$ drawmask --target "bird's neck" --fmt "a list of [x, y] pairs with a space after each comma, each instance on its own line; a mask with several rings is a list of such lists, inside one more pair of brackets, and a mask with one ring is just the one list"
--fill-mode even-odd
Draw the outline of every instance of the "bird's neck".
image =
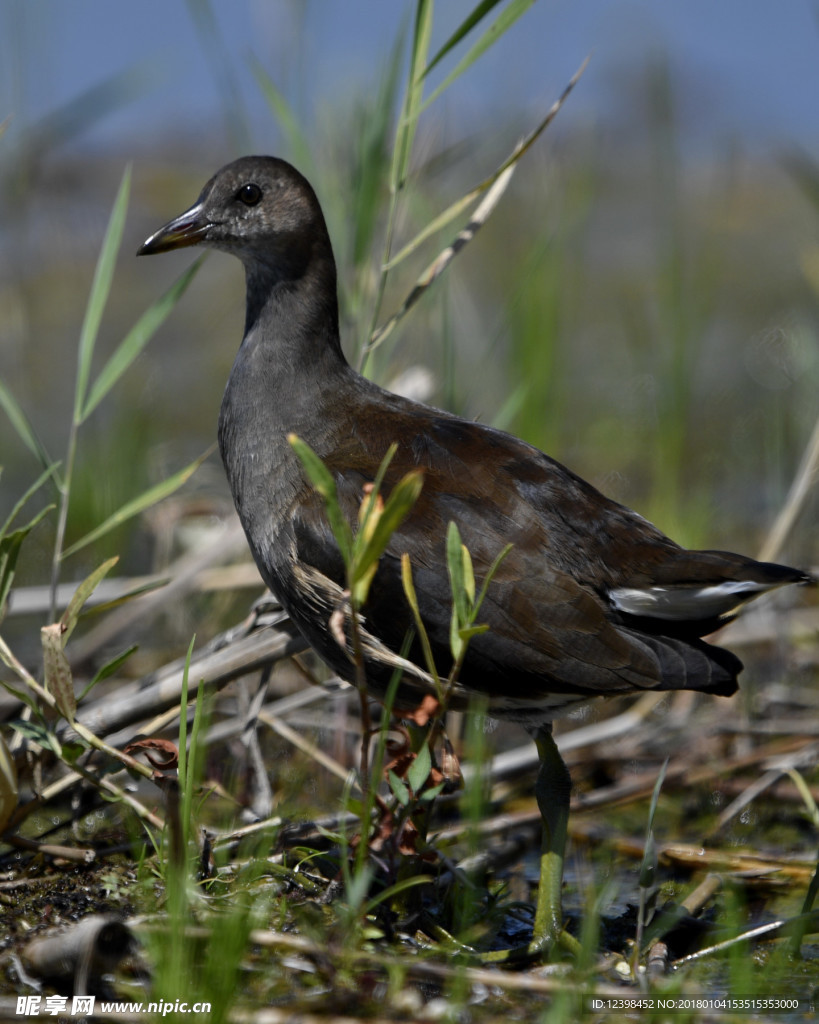
[[244, 431], [297, 431], [312, 420], [336, 385], [353, 373], [342, 353], [339, 336], [335, 265], [328, 242], [327, 246], [314, 245], [307, 259], [287, 263], [278, 258], [267, 261], [257, 258], [246, 262], [247, 299], [245, 333], [232, 370], [225, 397], [229, 407], [224, 410]]
[[316, 240], [308, 253], [289, 257], [273, 252], [269, 261], [257, 256], [245, 264], [247, 294], [244, 344], [274, 344], [281, 357], [312, 360], [325, 355], [328, 348], [333, 356], [343, 360], [339, 338], [336, 268], [328, 240], [325, 246]]
[[[224, 394], [219, 425], [220, 448], [236, 506], [257, 557], [261, 536], [286, 519], [297, 486], [302, 480], [301, 469], [287, 439], [288, 433], [295, 432], [316, 450], [326, 448], [331, 410], [346, 403], [355, 374], [344, 359], [339, 342], [335, 270], [331, 257], [311, 260], [302, 274], [287, 274], [257, 261], [247, 269], [247, 307], [246, 330]], [[260, 508], [265, 511], [258, 522]]]

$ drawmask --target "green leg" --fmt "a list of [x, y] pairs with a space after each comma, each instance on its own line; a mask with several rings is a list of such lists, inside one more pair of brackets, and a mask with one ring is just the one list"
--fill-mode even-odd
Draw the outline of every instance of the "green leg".
[[571, 783], [570, 775], [552, 735], [551, 724], [539, 727], [535, 737], [540, 763], [535, 792], [543, 823], [539, 882], [531, 952], [536, 953], [549, 949], [565, 935], [562, 931], [562, 897], [563, 866], [568, 824]]
[[571, 784], [570, 775], [553, 738], [550, 723], [538, 728], [534, 736], [541, 764], [534, 790], [543, 822], [539, 883], [532, 940], [527, 946], [482, 954], [481, 961], [489, 963], [508, 963], [537, 959], [558, 947], [576, 957], [581, 949], [579, 942], [562, 928], [562, 894], [563, 866], [568, 824]]

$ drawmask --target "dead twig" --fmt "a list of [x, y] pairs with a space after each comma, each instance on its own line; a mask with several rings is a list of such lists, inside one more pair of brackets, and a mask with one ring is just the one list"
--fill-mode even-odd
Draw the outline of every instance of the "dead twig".
[[705, 838], [710, 838], [717, 833], [731, 820], [763, 792], [774, 784], [791, 769], [797, 768], [806, 763], [813, 763], [819, 753], [819, 744], [810, 744], [789, 755], [781, 758], [759, 778], [755, 780], [746, 787], [742, 794], [732, 801], [730, 805], [722, 811], [715, 824], [706, 834]]
[[16, 848], [32, 852], [36, 854], [86, 865], [93, 863], [96, 858], [96, 853], [93, 849], [85, 848], [68, 847], [57, 844], [42, 843], [16, 835], [9, 835], [4, 837], [4, 842]]
[[708, 956], [723, 952], [740, 943], [761, 939], [773, 939], [783, 937], [790, 937], [795, 933], [807, 934], [819, 930], [819, 911], [814, 911], [808, 914], [798, 915], [792, 918], [776, 920], [748, 930], [690, 954], [675, 961], [674, 966], [679, 966], [696, 961]]
[[[741, 873], [747, 875], [774, 875], [803, 883], [810, 879], [815, 864], [807, 859], [787, 859], [756, 853], [742, 853], [709, 849], [703, 846], [678, 843], [657, 843], [658, 862], [674, 867], [689, 870], [708, 870], [714, 872]], [[594, 826], [575, 822], [569, 829], [572, 839], [594, 843], [604, 841], [615, 852], [640, 861], [644, 854], [644, 843], [641, 838], [602, 836], [600, 830]]]
[[759, 558], [764, 561], [774, 560], [778, 557], [800, 514], [811, 490], [819, 477], [819, 417], [817, 419], [785, 501], [760, 551]]
[[[248, 633], [245, 623], [238, 631], [230, 631], [193, 656], [190, 668], [190, 678], [203, 681], [205, 694], [222, 688], [234, 679], [260, 669], [306, 649], [306, 643], [295, 631], [284, 612], [280, 612], [264, 628]], [[114, 692], [82, 706], [83, 721], [99, 735], [108, 736], [178, 705], [181, 695], [185, 659], [180, 658], [135, 683], [121, 686]]]

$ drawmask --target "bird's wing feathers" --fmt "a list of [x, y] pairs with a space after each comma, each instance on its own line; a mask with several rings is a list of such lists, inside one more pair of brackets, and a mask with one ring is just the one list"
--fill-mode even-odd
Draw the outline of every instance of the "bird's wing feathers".
[[[505, 695], [519, 702], [548, 693], [588, 695], [682, 686], [732, 692], [738, 661], [715, 667], [709, 648], [644, 635], [618, 621], [606, 597], [607, 557], [613, 544], [627, 542], [658, 560], [659, 551], [681, 550], [643, 519], [607, 499], [547, 456], [507, 435], [441, 414], [414, 430], [413, 415], [405, 416], [403, 440], [386, 476], [385, 493], [411, 468], [424, 470], [424, 486], [415, 508], [394, 535], [379, 568], [364, 615], [371, 630], [396, 652], [412, 624], [400, 581], [400, 556], [409, 554], [421, 608], [440, 672], [448, 672], [451, 593], [446, 567], [445, 541], [448, 522], [454, 520], [472, 557], [479, 583], [498, 554], [508, 542], [513, 545], [491, 584], [478, 618], [490, 629], [472, 640], [463, 673], [469, 689]], [[337, 482], [340, 501], [349, 520], [354, 523], [365, 483], [372, 480], [390, 439], [384, 437], [382, 451], [354, 439], [349, 445], [336, 445], [326, 461]], [[344, 568], [334, 549], [317, 497], [305, 495], [297, 518], [298, 556], [341, 586]], [[358, 437], [380, 438], [365, 422]], [[559, 491], [561, 512], [554, 511]]]

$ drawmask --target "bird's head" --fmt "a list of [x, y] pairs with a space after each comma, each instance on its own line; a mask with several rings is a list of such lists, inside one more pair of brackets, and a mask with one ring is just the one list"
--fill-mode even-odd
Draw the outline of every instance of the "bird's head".
[[313, 189], [304, 177], [287, 162], [272, 157], [247, 156], [239, 159], [221, 169], [208, 181], [194, 205], [150, 236], [139, 249], [137, 255], [155, 254], [193, 245], [203, 245], [232, 253], [248, 266], [262, 264], [275, 269], [278, 276], [289, 276], [303, 270], [318, 246], [329, 245], [324, 219]]

